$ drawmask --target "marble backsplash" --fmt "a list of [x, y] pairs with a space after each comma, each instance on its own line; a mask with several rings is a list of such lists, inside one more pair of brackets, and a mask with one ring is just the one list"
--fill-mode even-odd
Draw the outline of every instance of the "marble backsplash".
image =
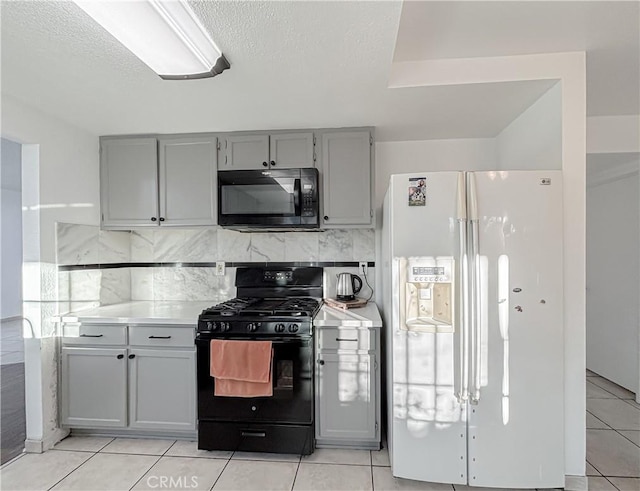
[[[229, 230], [210, 228], [186, 229], [145, 229], [128, 232], [101, 230], [95, 226], [57, 223], [57, 264], [67, 266], [96, 265], [100, 267], [57, 272], [59, 296], [62, 301], [99, 303], [105, 305], [134, 300], [207, 300], [213, 298], [232, 298], [235, 294], [235, 268], [228, 267], [224, 276], [216, 276], [212, 267], [182, 266], [178, 263], [245, 262], [267, 263], [272, 262], [316, 262], [375, 261], [374, 230], [358, 230], [338, 229], [321, 232], [243, 233]], [[358, 272], [356, 268], [326, 267], [325, 272], [325, 296], [332, 296], [335, 285], [334, 276], [341, 271]], [[136, 263], [173, 263], [162, 267], [136, 267]], [[374, 268], [369, 268], [369, 284], [374, 285]], [[368, 296], [366, 285], [361, 296]]]

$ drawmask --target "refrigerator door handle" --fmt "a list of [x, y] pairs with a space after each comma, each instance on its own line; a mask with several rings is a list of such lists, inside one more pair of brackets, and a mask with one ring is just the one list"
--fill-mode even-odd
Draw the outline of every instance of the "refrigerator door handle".
[[467, 232], [468, 227], [467, 210], [466, 173], [461, 172], [458, 174], [457, 197], [457, 218], [459, 230], [459, 249], [458, 253], [459, 261], [459, 274], [461, 286], [460, 290], [462, 298], [459, 304], [460, 325], [459, 342], [459, 358], [458, 369], [459, 377], [456, 395], [459, 402], [467, 402], [469, 395], [469, 331], [468, 288], [469, 284], [468, 277]]
[[470, 334], [472, 350], [471, 355], [471, 381], [470, 400], [471, 404], [477, 404], [480, 399], [481, 375], [481, 350], [480, 327], [481, 312], [480, 289], [480, 263], [478, 238], [479, 240], [479, 218], [477, 208], [477, 197], [474, 173], [467, 173], [468, 194], [469, 236], [469, 250], [470, 288], [469, 292], [470, 308]]

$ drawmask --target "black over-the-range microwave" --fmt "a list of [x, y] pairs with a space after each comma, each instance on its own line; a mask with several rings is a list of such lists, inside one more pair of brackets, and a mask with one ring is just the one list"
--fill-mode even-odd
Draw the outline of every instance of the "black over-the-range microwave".
[[218, 171], [218, 224], [223, 227], [239, 230], [272, 229], [319, 229], [318, 180], [318, 170], [314, 168], [294, 168], [296, 169]]

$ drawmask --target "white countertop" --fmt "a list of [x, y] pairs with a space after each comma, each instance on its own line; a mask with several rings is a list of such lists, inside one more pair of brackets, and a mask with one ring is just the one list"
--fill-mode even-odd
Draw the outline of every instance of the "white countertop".
[[339, 327], [337, 326], [368, 328], [378, 328], [382, 327], [382, 320], [375, 303], [370, 302], [363, 307], [345, 310], [338, 309], [324, 304], [314, 321], [314, 326], [319, 327]]
[[[162, 324], [196, 326], [199, 315], [203, 309], [210, 307], [216, 303], [211, 301], [136, 301], [71, 312], [59, 316], [59, 320], [64, 323], [113, 324]], [[369, 302], [365, 307], [343, 311], [324, 304], [313, 322], [316, 327], [333, 327], [342, 326], [368, 328], [378, 328], [382, 326], [382, 320], [375, 303]]]
[[212, 301], [136, 301], [100, 307], [68, 313], [60, 316], [60, 321], [66, 323], [70, 322], [91, 323], [140, 324], [163, 324], [196, 326], [199, 314], [206, 308], [210, 307], [216, 303]]

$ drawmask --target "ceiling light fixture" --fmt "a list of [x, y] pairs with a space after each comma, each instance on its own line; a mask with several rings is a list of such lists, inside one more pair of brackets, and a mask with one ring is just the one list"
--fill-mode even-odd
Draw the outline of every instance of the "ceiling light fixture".
[[206, 31], [185, 0], [145, 0], [125, 1], [75, 0], [76, 4], [162, 78], [171, 80], [194, 79], [212, 77], [229, 68], [229, 63]]

